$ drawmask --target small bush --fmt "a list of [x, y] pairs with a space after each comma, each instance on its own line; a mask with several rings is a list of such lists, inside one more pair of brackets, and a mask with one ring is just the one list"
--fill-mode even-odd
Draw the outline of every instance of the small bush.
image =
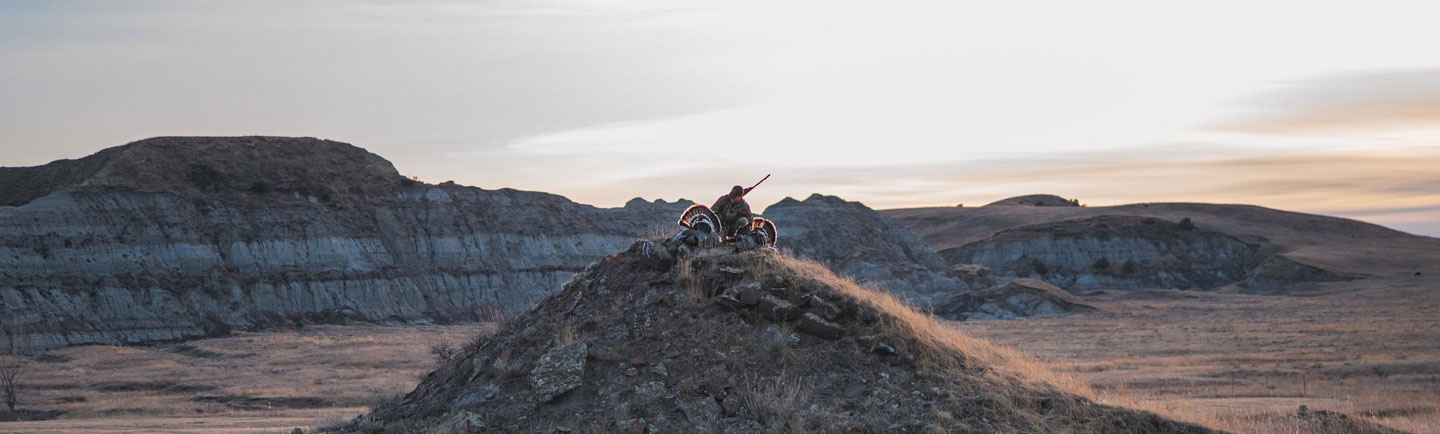
[[262, 181], [254, 181], [248, 189], [250, 192], [258, 194], [264, 194], [269, 193], [273, 191], [273, 187], [269, 183]]
[[1096, 270], [1108, 270], [1111, 265], [1110, 261], [1106, 257], [1102, 257], [1093, 264], [1092, 263], [1092, 267]]
[[593, 331], [598, 329], [599, 325], [598, 321], [592, 318], [593, 319], [588, 319], [581, 323], [578, 329], [578, 331], [583, 333]]
[[1037, 259], [1032, 259], [1031, 265], [1035, 272], [1039, 275], [1045, 275], [1049, 273], [1048, 268], [1045, 264]]
[[1190, 230], [1194, 230], [1196, 227], [1189, 217], [1184, 217], [1178, 224], [1178, 229], [1183, 230], [1189, 231]]
[[224, 182], [223, 175], [210, 166], [201, 164], [195, 164], [188, 167], [187, 178], [194, 186], [203, 191], [209, 191], [214, 190], [222, 186]]
[[437, 363], [445, 363], [455, 359], [461, 355], [461, 348], [447, 341], [442, 341], [430, 346], [429, 353], [435, 357]]
[[793, 432], [803, 425], [800, 419], [801, 413], [811, 401], [811, 396], [798, 377], [790, 377], [783, 373], [779, 376], [771, 378], [748, 377], [740, 387], [743, 411], [754, 420], [773, 431], [780, 432]]
[[1138, 267], [1134, 261], [1128, 260], [1122, 265], [1122, 272], [1126, 274], [1133, 274], [1138, 272]]

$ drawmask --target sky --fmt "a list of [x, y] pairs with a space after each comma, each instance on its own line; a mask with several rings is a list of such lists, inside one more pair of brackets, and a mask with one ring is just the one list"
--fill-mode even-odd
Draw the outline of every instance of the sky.
[[398, 170], [426, 181], [553, 192], [594, 206], [617, 206], [634, 197], [711, 201], [732, 186], [774, 175], [747, 199], [758, 209], [789, 195], [832, 194], [877, 208], [977, 205], [1021, 194], [1053, 193], [1094, 206], [1141, 202], [1241, 203], [1361, 219], [1414, 233], [1440, 237], [1440, 61], [1439, 6], [1425, 2], [1238, 1], [1174, 2], [1136, 1], [889, 2], [613, 1], [173, 1], [93, 2], [0, 0], [0, 166], [38, 165], [157, 135], [272, 135], [320, 137], [355, 144], [393, 161]]

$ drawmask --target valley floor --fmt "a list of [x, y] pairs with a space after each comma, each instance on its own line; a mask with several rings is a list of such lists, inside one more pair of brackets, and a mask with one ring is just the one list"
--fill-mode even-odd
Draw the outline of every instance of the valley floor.
[[345, 421], [365, 412], [377, 402], [408, 392], [436, 365], [430, 346], [445, 341], [461, 346], [485, 324], [449, 326], [321, 325], [295, 330], [249, 333], [177, 344], [141, 347], [85, 346], [50, 351], [25, 370], [21, 409], [65, 411], [54, 421], [0, 422], [0, 432], [56, 433], [61, 432], [264, 432], [287, 433], [298, 427], [308, 431], [315, 426]]
[[[1085, 297], [1105, 311], [1057, 318], [959, 323], [961, 329], [1049, 362], [1057, 370], [1093, 383], [1102, 399], [1241, 433], [1293, 433], [1296, 408], [1338, 411], [1415, 433], [1440, 433], [1440, 320], [1440, 286], [1401, 288], [1358, 288], [1322, 296], [1259, 296], [1171, 291], [1113, 292]], [[22, 409], [65, 411], [57, 420], [0, 423], [3, 432], [289, 432], [349, 420], [379, 401], [410, 391], [436, 363], [429, 347], [442, 341], [460, 345], [492, 323], [448, 326], [325, 325], [145, 347], [84, 346], [53, 351], [41, 357], [26, 372]]]
[[[1294, 415], [1302, 404], [1310, 410], [1337, 411], [1414, 433], [1440, 433], [1440, 292], [1440, 285], [1418, 285], [1407, 288], [1351, 288], [1341, 293], [1313, 297], [1224, 294], [1173, 291], [1115, 292], [1086, 297], [1108, 311], [1057, 318], [960, 323], [962, 330], [1049, 362], [1057, 372], [1066, 372], [1094, 385], [1106, 400], [1239, 433], [1296, 432]], [[1361, 280], [1351, 285], [1375, 285]]]

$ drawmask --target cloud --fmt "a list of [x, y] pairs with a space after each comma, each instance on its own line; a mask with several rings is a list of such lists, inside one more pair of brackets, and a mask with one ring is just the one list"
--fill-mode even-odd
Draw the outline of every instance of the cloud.
[[1270, 134], [1299, 134], [1353, 131], [1369, 132], [1402, 129], [1440, 129], [1440, 69], [1414, 69], [1348, 75], [1291, 82], [1282, 88], [1258, 95], [1249, 102], [1249, 113], [1212, 125], [1213, 129], [1225, 131]]

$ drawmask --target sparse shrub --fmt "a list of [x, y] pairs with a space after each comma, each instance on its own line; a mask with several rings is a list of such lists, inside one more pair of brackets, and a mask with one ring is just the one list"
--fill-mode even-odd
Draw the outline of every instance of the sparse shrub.
[[3, 325], [3, 335], [6, 341], [4, 352], [0, 354], [0, 389], [3, 389], [5, 396], [5, 403], [10, 411], [14, 412], [19, 402], [22, 386], [21, 375], [28, 362], [24, 354], [27, 344], [28, 335], [24, 331], [23, 325], [17, 318], [8, 323]]
[[557, 344], [566, 345], [574, 343], [578, 341], [578, 333], [572, 326], [566, 325], [558, 330], [556, 337]]
[[465, 344], [464, 349], [465, 353], [472, 353], [476, 351], [498, 333], [503, 322], [506, 318], [504, 312], [495, 306], [487, 306], [482, 309], [481, 316], [482, 322], [478, 323], [475, 332]]
[[700, 305], [710, 300], [699, 283], [690, 259], [683, 259], [677, 262], [677, 281], [682, 288], [688, 302], [692, 305]]
[[593, 331], [599, 328], [599, 322], [592, 318], [586, 320], [578, 327], [578, 331], [583, 333]]
[[1196, 227], [1189, 217], [1184, 217], [1178, 224], [1178, 229], [1187, 231], [1196, 229]]
[[799, 378], [789, 377], [782, 373], [779, 377], [768, 378], [748, 377], [743, 387], [746, 391], [743, 396], [743, 408], [753, 419], [774, 432], [789, 432], [801, 427], [799, 416], [810, 400], [810, 395], [804, 388]]
[[1125, 274], [1133, 274], [1138, 272], [1138, 267], [1133, 260], [1126, 260], [1122, 266], [1122, 272]]
[[1110, 269], [1111, 264], [1107, 257], [1103, 257], [1092, 264], [1092, 268], [1098, 271], [1104, 271]]
[[1048, 267], [1042, 262], [1037, 259], [1032, 259], [1031, 265], [1035, 272], [1039, 275], [1045, 275], [1049, 273]]
[[273, 191], [273, 187], [268, 183], [264, 181], [254, 181], [248, 189], [250, 192], [258, 194], [264, 194], [269, 193]]
[[447, 340], [432, 345], [429, 349], [429, 353], [434, 356], [437, 362], [442, 364], [453, 360], [461, 355], [461, 348], [453, 344]]
[[195, 164], [188, 167], [187, 179], [196, 187], [203, 191], [210, 191], [220, 187], [223, 183], [223, 175], [210, 166], [201, 164]]
[[376, 387], [372, 387], [367, 389], [370, 395], [366, 402], [370, 409], [374, 409], [394, 406], [400, 402], [403, 398], [403, 394], [389, 392], [381, 388]]

